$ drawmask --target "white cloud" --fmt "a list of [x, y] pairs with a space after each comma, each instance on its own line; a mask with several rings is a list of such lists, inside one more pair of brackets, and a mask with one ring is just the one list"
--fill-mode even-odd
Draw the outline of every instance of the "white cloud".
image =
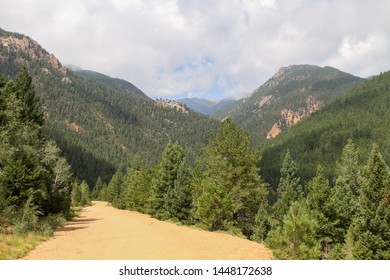
[[388, 37], [390, 33], [390, 19], [387, 14], [390, 9], [390, 1], [384, 0], [372, 1], [332, 0], [222, 0], [169, 0], [165, 1], [149, 0], [43, 0], [39, 1], [17, 0], [3, 0], [0, 12], [1, 27], [7, 30], [26, 34], [42, 44], [44, 48], [58, 56], [61, 61], [129, 80], [152, 97], [193, 95], [213, 97], [217, 94], [238, 97], [248, 94], [263, 83], [281, 67], [291, 64], [307, 64], [330, 65], [356, 75], [366, 76], [390, 69], [390, 43]]
[[390, 40], [386, 39], [386, 36], [382, 36], [378, 34], [369, 34], [366, 38], [360, 39], [355, 36], [346, 36], [341, 42], [336, 55], [328, 61], [329, 65], [340, 68], [343, 67], [347, 71], [354, 71], [359, 75], [365, 77], [372, 75], [378, 74], [378, 69], [387, 69], [384, 67], [389, 67], [388, 62], [388, 52], [390, 48]]

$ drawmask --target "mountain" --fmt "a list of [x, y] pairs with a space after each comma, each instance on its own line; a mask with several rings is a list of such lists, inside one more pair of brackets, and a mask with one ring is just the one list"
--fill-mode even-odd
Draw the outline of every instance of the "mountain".
[[212, 115], [216, 112], [220, 110], [220, 109], [233, 103], [236, 100], [230, 99], [223, 99], [219, 101], [212, 101], [205, 99], [194, 97], [196, 98], [188, 98], [178, 99], [177, 101], [184, 104], [191, 109], [197, 112], [207, 115]]
[[165, 146], [169, 141], [178, 142], [184, 148], [189, 159], [193, 161], [200, 150], [208, 141], [211, 134], [215, 133], [219, 125], [217, 121], [179, 107], [171, 106], [169, 102], [152, 100], [132, 84], [123, 80], [111, 78], [105, 75], [91, 71], [79, 70], [73, 71], [63, 66], [55, 56], [47, 52], [39, 43], [24, 35], [5, 31], [0, 28], [0, 74], [13, 79], [25, 65], [33, 79], [35, 89], [41, 100], [45, 118], [44, 132], [47, 138], [55, 140], [63, 152], [77, 177], [81, 180], [86, 179], [90, 185], [95, 183], [98, 174], [107, 182], [118, 168], [130, 166], [142, 162], [148, 165], [156, 165], [161, 159], [161, 154]]
[[223, 108], [213, 115], [220, 120], [227, 117], [232, 118], [236, 123], [250, 132], [257, 143], [262, 142], [266, 139], [274, 138], [304, 118], [308, 116], [358, 84], [364, 80], [354, 76], [343, 72], [331, 67], [323, 67], [308, 65], [293, 65], [281, 68], [276, 74], [263, 85], [257, 89], [249, 96]]
[[327, 172], [328, 177], [332, 178], [334, 174], [335, 162], [340, 159], [341, 151], [349, 138], [353, 140], [359, 150], [361, 164], [365, 162], [374, 142], [378, 145], [385, 161], [389, 164], [390, 160], [390, 72], [386, 72], [362, 83], [324, 107], [276, 138], [269, 141], [266, 145], [262, 157], [261, 166], [264, 178], [275, 186], [277, 185], [281, 164], [288, 148], [296, 162], [302, 179], [307, 180], [314, 176], [317, 165], [321, 164]]
[[147, 99], [151, 99], [148, 96], [135, 86], [131, 83], [122, 79], [114, 78], [108, 76], [94, 71], [88, 70], [78, 69], [73, 67], [73, 72], [77, 75], [81, 77], [83, 77], [87, 79], [93, 80], [103, 85], [110, 87], [119, 91], [127, 93], [131, 95], [136, 96], [142, 97]]

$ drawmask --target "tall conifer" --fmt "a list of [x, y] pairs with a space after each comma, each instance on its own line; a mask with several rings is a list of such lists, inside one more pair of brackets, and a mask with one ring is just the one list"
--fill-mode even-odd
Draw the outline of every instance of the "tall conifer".
[[390, 207], [388, 197], [390, 190], [390, 173], [389, 168], [384, 161], [377, 145], [374, 145], [370, 154], [367, 164], [363, 169], [361, 179], [362, 183], [361, 188], [361, 193], [357, 213], [352, 222], [348, 235], [347, 250], [350, 250], [354, 259], [390, 259]]
[[330, 245], [333, 241], [332, 237], [334, 229], [333, 228], [334, 224], [331, 218], [328, 202], [330, 198], [331, 192], [331, 188], [328, 180], [325, 176], [324, 169], [320, 164], [317, 169], [315, 177], [307, 183], [306, 187], [307, 191], [307, 199], [306, 197], [307, 206], [311, 212], [312, 217], [315, 219], [318, 224], [318, 227], [316, 233], [317, 237], [320, 241], [322, 246], [321, 251], [322, 253], [321, 258], [326, 258], [330, 250]]
[[[250, 148], [250, 139], [248, 133], [237, 127], [231, 119], [226, 119], [221, 123], [221, 127], [216, 135], [204, 149], [204, 155], [200, 158], [199, 163], [203, 171], [203, 181], [202, 185], [209, 190], [213, 188], [222, 189], [224, 194], [228, 194], [229, 198], [222, 201], [229, 201], [233, 212], [232, 216], [226, 215], [224, 216], [227, 220], [219, 224], [232, 224], [241, 229], [244, 234], [249, 237], [252, 235], [254, 226], [255, 216], [262, 201], [267, 199], [267, 187], [259, 175], [258, 163], [261, 157], [259, 151]], [[198, 213], [210, 213], [208, 212], [198, 208]], [[201, 219], [207, 217], [200, 217]]]
[[276, 226], [280, 224], [284, 216], [289, 210], [292, 202], [297, 201], [303, 198], [303, 191], [302, 187], [300, 183], [300, 178], [297, 173], [297, 168], [295, 163], [290, 154], [290, 150], [287, 150], [280, 173], [281, 173], [280, 181], [277, 190], [278, 194], [276, 203], [272, 206], [274, 220], [272, 222], [273, 226]]
[[275, 256], [280, 259], [286, 259], [290, 260], [297, 259], [301, 260], [312, 259], [318, 259], [320, 256], [320, 243], [316, 236], [316, 232], [319, 226], [316, 220], [314, 219], [305, 205], [298, 202], [293, 202], [287, 214], [283, 218], [283, 225], [270, 232], [266, 242], [269, 247], [272, 248]]
[[355, 146], [351, 139], [349, 139], [346, 145], [343, 149], [341, 159], [336, 166], [336, 177], [335, 186], [332, 190], [331, 198], [329, 204], [331, 214], [330, 214], [335, 224], [334, 225], [333, 239], [335, 244], [344, 244], [345, 236], [351, 224], [351, 222], [357, 211], [358, 202], [360, 187], [359, 181], [360, 167], [358, 163], [358, 154]]

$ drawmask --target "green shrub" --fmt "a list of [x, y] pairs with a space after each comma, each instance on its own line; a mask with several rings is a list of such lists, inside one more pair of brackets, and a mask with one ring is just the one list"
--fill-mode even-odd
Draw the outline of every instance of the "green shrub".
[[31, 195], [29, 198], [22, 209], [21, 208], [20, 215], [16, 220], [13, 227], [13, 233], [16, 235], [25, 235], [30, 232], [36, 230], [38, 225], [38, 216], [41, 212], [38, 210], [38, 206], [33, 204], [33, 200]]

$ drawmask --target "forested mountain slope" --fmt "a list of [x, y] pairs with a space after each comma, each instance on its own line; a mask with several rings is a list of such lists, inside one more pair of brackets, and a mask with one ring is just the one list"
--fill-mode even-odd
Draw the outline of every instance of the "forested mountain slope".
[[292, 65], [290, 66], [281, 68], [276, 74], [263, 85], [257, 89], [249, 96], [236, 102], [229, 106], [225, 107], [216, 113], [214, 117], [221, 119], [226, 117], [230, 117], [240, 126], [248, 130], [254, 139], [255, 143], [263, 142], [266, 138], [270, 139], [275, 137], [293, 125], [297, 123], [303, 118], [318, 110], [362, 81], [362, 79], [330, 67], [323, 67], [308, 65]]
[[146, 99], [151, 100], [148, 96], [135, 86], [131, 83], [122, 79], [114, 78], [108, 76], [94, 71], [88, 70], [76, 69], [71, 70], [77, 75], [81, 77], [83, 77], [87, 79], [93, 80], [102, 84], [103, 85], [108, 86], [122, 92], [125, 92], [136, 97], [143, 97]]
[[129, 166], [140, 160], [148, 164], [156, 164], [160, 160], [163, 149], [169, 140], [176, 141], [184, 147], [189, 157], [193, 159], [203, 145], [207, 143], [211, 134], [217, 130], [218, 122], [192, 112], [176, 108], [164, 102], [155, 102], [129, 83], [92, 72], [85, 72], [76, 74], [67, 68], [63, 67], [56, 57], [49, 53], [36, 42], [24, 35], [8, 32], [0, 29], [0, 74], [10, 78], [14, 77], [22, 67], [26, 66], [33, 79], [36, 91], [42, 101], [45, 119], [44, 131], [46, 136], [56, 141], [71, 165], [74, 172], [79, 179], [85, 179], [92, 185], [99, 174], [107, 182], [119, 166]]
[[386, 163], [390, 163], [390, 72], [386, 72], [366, 81], [325, 107], [291, 128], [290, 130], [267, 143], [262, 159], [262, 169], [264, 178], [275, 185], [277, 184], [281, 162], [288, 148], [292, 156], [296, 160], [301, 177], [306, 180], [314, 176], [317, 164], [323, 165], [329, 178], [334, 175], [334, 162], [339, 159], [342, 149], [350, 137], [358, 148], [360, 155], [360, 162], [365, 162], [373, 143], [377, 143]]

